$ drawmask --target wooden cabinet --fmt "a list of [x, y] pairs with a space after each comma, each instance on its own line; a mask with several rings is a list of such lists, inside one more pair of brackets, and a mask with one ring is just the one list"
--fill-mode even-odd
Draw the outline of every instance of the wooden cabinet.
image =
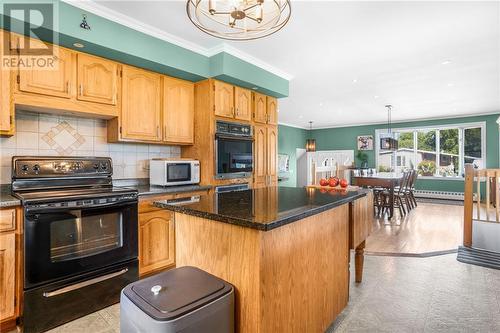
[[214, 114], [221, 117], [232, 118], [234, 117], [234, 90], [232, 85], [230, 84], [219, 81], [213, 81], [214, 97]]
[[[14, 112], [10, 102], [10, 77], [11, 71], [5, 68], [0, 68], [0, 135], [11, 135], [13, 130]], [[4, 50], [4, 42], [7, 38], [7, 34], [0, 30], [0, 54], [4, 56], [6, 50]]]
[[277, 185], [277, 140], [278, 138], [276, 126], [255, 125], [254, 130], [254, 188]]
[[77, 56], [77, 84], [78, 88], [77, 97], [78, 100], [105, 104], [116, 105], [118, 98], [118, 85], [119, 67], [118, 63], [89, 55], [79, 53]]
[[253, 118], [254, 122], [264, 124], [268, 123], [267, 122], [267, 103], [266, 96], [262, 94], [258, 93], [254, 93], [253, 108]]
[[277, 99], [273, 97], [267, 96], [266, 98], [267, 102], [267, 106], [268, 124], [273, 125], [277, 125], [278, 121], [277, 104]]
[[[20, 91], [62, 98], [71, 98], [71, 92], [73, 77], [72, 72], [74, 60], [74, 54], [69, 50], [54, 46], [53, 48], [55, 57], [54, 66], [53, 68], [46, 68], [28, 67], [19, 69], [19, 75], [18, 79]], [[42, 42], [34, 40], [30, 40], [34, 44], [41, 44]]]
[[267, 126], [267, 138], [266, 142], [267, 146], [267, 167], [268, 185], [273, 186], [277, 185], [278, 172], [277, 171], [278, 168], [277, 163], [277, 155], [278, 139], [277, 126]]
[[254, 187], [262, 187], [267, 185], [267, 129], [265, 125], [255, 125], [254, 128]]
[[234, 117], [239, 120], [250, 121], [252, 113], [252, 95], [250, 90], [238, 87], [234, 87], [235, 99], [235, 112]]
[[172, 212], [165, 210], [160, 210], [149, 212], [139, 214], [139, 273], [143, 275], [162, 268], [165, 268], [175, 263], [175, 254], [174, 221]]
[[11, 318], [16, 315], [15, 304], [16, 285], [15, 284], [16, 279], [15, 274], [15, 233], [11, 232], [12, 233], [0, 234], [0, 320], [7, 318]]
[[163, 77], [163, 140], [167, 142], [185, 144], [192, 144], [194, 141], [194, 84], [190, 82], [167, 77]]
[[162, 140], [160, 127], [161, 125], [161, 112], [162, 108], [161, 101], [161, 75], [136, 68], [124, 65], [122, 79], [122, 93], [121, 130], [121, 138], [127, 140], [160, 142]]

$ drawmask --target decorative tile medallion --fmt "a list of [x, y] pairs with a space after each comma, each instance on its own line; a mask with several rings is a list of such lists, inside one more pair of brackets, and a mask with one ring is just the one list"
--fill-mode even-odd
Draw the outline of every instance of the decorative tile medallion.
[[60, 155], [70, 155], [77, 149], [86, 141], [84, 137], [77, 132], [77, 130], [65, 121], [61, 121], [57, 126], [51, 128], [47, 133], [42, 136], [42, 139], [54, 150]]

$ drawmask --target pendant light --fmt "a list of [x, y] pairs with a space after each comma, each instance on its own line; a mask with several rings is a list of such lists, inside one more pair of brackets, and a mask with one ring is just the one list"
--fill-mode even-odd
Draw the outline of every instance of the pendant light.
[[380, 138], [380, 149], [386, 151], [396, 151], [398, 148], [398, 142], [394, 137], [393, 133], [392, 132], [392, 105], [387, 105], [385, 106], [387, 109], [388, 115], [387, 136], [385, 137]]
[[[316, 141], [317, 140], [310, 138], [306, 140], [306, 151], [309, 152], [315, 152], [316, 150]], [[310, 130], [309, 131], [311, 134], [312, 128], [312, 121], [309, 121], [310, 126]]]

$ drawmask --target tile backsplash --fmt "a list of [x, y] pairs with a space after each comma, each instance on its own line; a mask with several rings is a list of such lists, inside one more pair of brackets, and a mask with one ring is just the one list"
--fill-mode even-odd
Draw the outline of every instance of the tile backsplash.
[[107, 143], [107, 128], [105, 120], [74, 117], [19, 111], [16, 114], [16, 134], [11, 137], [0, 137], [1, 156], [0, 173], [0, 184], [11, 183], [11, 157], [17, 155], [52, 156], [102, 156], [111, 157], [113, 161], [114, 178], [120, 179], [133, 178], [149, 178], [149, 159], [159, 157], [180, 157], [180, 146], [169, 146], [125, 143]]

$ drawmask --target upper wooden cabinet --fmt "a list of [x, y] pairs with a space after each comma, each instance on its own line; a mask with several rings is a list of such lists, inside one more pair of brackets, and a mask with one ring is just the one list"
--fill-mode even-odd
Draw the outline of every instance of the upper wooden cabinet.
[[121, 138], [127, 140], [160, 142], [162, 139], [160, 125], [161, 127], [161, 112], [162, 108], [161, 89], [161, 75], [136, 68], [124, 65], [122, 79], [122, 94], [121, 131]]
[[266, 124], [267, 122], [267, 105], [266, 96], [262, 94], [258, 93], [254, 93], [253, 108], [253, 118], [256, 123]]
[[[11, 91], [10, 90], [10, 78], [11, 70], [1, 67], [0, 70], [0, 135], [12, 135], [14, 117], [13, 108], [11, 107], [10, 98]], [[4, 56], [4, 42], [7, 37], [5, 33], [0, 30], [0, 54]]]
[[194, 141], [194, 84], [190, 82], [163, 76], [163, 134], [164, 141], [168, 142], [184, 144], [192, 144]]
[[112, 105], [117, 105], [118, 95], [118, 87], [119, 67], [118, 63], [88, 55], [79, 53], [77, 56], [77, 84], [78, 88], [77, 97], [78, 100]]
[[234, 90], [232, 85], [230, 84], [219, 81], [213, 81], [214, 93], [214, 112], [216, 116], [232, 118], [234, 117]]
[[267, 96], [267, 109], [268, 119], [267, 123], [271, 125], [277, 125], [278, 121], [277, 104], [277, 99], [273, 97]]
[[251, 90], [245, 89], [238, 87], [234, 87], [235, 101], [235, 111], [234, 118], [239, 120], [250, 121], [252, 113], [252, 99]]
[[[63, 98], [71, 99], [72, 91], [73, 75], [72, 73], [74, 61], [74, 54], [70, 51], [66, 49], [54, 46], [55, 64], [54, 68], [38, 68], [34, 67], [20, 68], [18, 78], [20, 91]], [[32, 40], [33, 43], [40, 43], [42, 42]]]

